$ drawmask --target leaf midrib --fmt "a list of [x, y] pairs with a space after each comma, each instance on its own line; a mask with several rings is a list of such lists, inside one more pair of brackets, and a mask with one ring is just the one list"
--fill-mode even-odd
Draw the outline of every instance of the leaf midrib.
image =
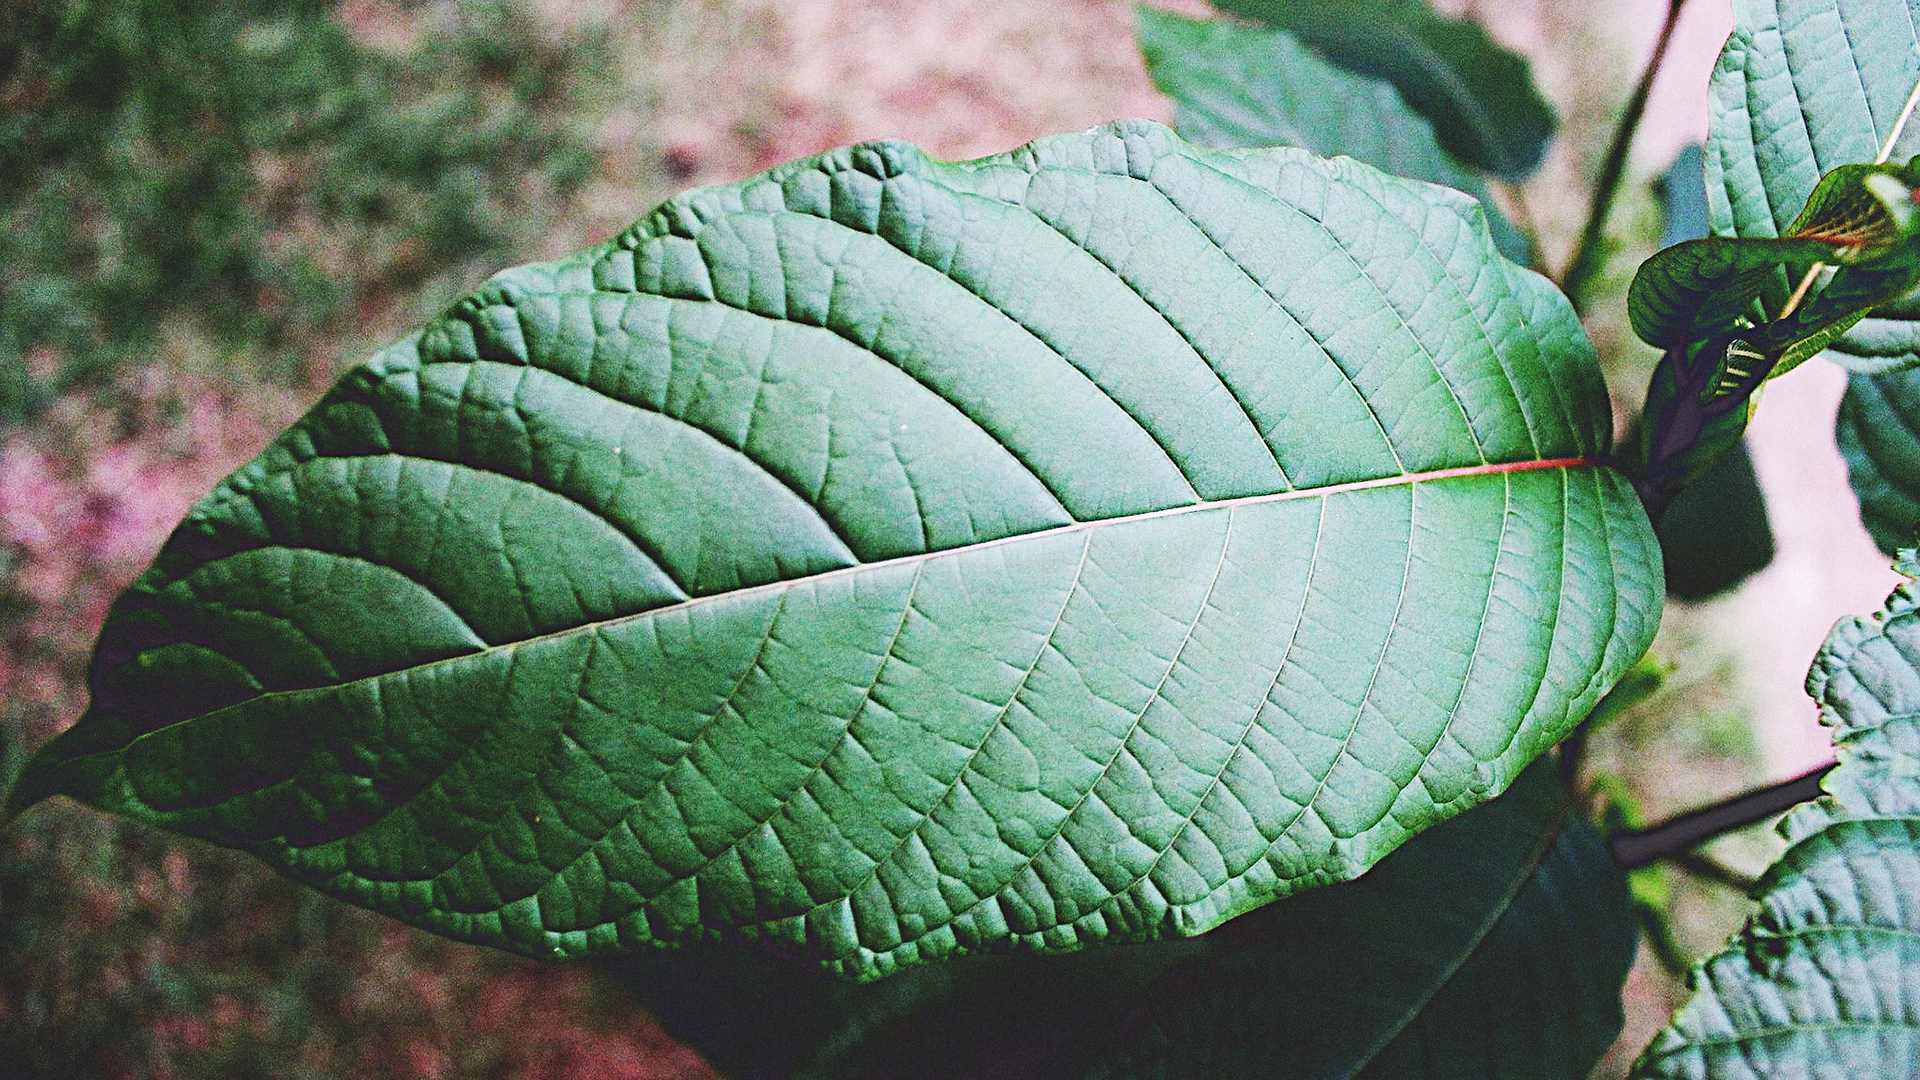
[[977, 543], [871, 562], [861, 562], [810, 575], [788, 578], [724, 592], [704, 595], [608, 619], [581, 624], [416, 665], [339, 682], [294, 689], [269, 691], [211, 712], [190, 716], [136, 735], [123, 746], [69, 758], [69, 765], [80, 761], [119, 756], [146, 739], [227, 710], [247, 707], [261, 701], [345, 688], [384, 679], [403, 672], [413, 673], [584, 632], [596, 632], [644, 618], [653, 618], [710, 603], [781, 590], [855, 574], [928, 561], [1041, 538], [1145, 521], [1236, 507], [1326, 497], [1344, 493], [1456, 479], [1549, 469], [1600, 468], [1602, 463], [1582, 457], [1575, 457], [1456, 467], [1249, 496], [1199, 502], [1113, 518], [1074, 522], [1063, 526], [1000, 537]]

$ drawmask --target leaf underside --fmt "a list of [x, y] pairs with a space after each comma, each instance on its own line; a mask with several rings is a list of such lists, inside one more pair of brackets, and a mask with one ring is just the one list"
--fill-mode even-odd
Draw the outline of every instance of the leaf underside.
[[1571, 813], [1551, 765], [1537, 761], [1504, 796], [1413, 838], [1362, 878], [1269, 905], [1202, 937], [1041, 957], [979, 956], [914, 969], [878, 983], [850, 985], [764, 952], [707, 948], [634, 954], [611, 968], [665, 1024], [736, 1080], [875, 1080], [879, 1078], [1036, 1080], [1150, 1078], [1366, 1077], [1370, 1080], [1451, 1076], [1544, 1080], [1582, 1080], [1621, 1027], [1620, 992], [1638, 941], [1624, 879], [1591, 829]]
[[1627, 481], [1590, 461], [1606, 445], [1609, 410], [1593, 355], [1562, 297], [1495, 254], [1471, 199], [1298, 151], [1199, 152], [1152, 123], [1125, 122], [975, 162], [943, 165], [898, 142], [857, 146], [672, 200], [616, 239], [563, 261], [510, 270], [344, 380], [304, 419], [201, 503], [111, 613], [94, 661], [92, 711], [32, 761], [11, 805], [57, 793], [253, 853], [300, 881], [441, 933], [555, 958], [714, 937], [763, 939], [861, 979], [970, 949], [1067, 950], [1092, 941], [1196, 934], [1276, 897], [1358, 874], [1412, 834], [1496, 794], [1575, 723], [1645, 648], [1659, 615], [1659, 554]]
[[1834, 736], [1841, 764], [1824, 782], [1828, 796], [1791, 812], [1780, 828], [1791, 844], [1759, 884], [1760, 911], [1733, 945], [1694, 970], [1695, 997], [1654, 1040], [1634, 1069], [1636, 1077], [1707, 1078], [1809, 1077], [1823, 1080], [1920, 1078], [1920, 598], [1903, 585], [1876, 616], [1841, 620], [1815, 661], [1807, 684]]
[[[1824, 174], [1841, 165], [1873, 162], [1920, 75], [1914, 26], [1920, 0], [1740, 0], [1736, 5], [1735, 27], [1713, 73], [1710, 92], [1711, 132], [1706, 160], [1709, 199], [1715, 233], [1748, 237], [1783, 236]], [[1847, 366], [1886, 369], [1920, 364], [1920, 308], [1906, 301], [1881, 308], [1828, 347], [1835, 358]], [[1891, 161], [1905, 161], [1920, 150], [1920, 125], [1909, 125], [1892, 151]], [[1767, 292], [1767, 309], [1777, 311], [1792, 283], [1782, 275]]]
[[1529, 239], [1494, 208], [1486, 182], [1442, 149], [1431, 122], [1407, 106], [1391, 83], [1344, 70], [1324, 60], [1290, 34], [1222, 19], [1196, 19], [1143, 6], [1136, 8], [1137, 33], [1148, 70], [1158, 88], [1174, 99], [1177, 130], [1187, 140], [1216, 149], [1293, 145], [1326, 157], [1347, 155], [1394, 175], [1439, 184], [1473, 195], [1481, 203], [1496, 244], [1507, 257], [1524, 265], [1533, 258]]

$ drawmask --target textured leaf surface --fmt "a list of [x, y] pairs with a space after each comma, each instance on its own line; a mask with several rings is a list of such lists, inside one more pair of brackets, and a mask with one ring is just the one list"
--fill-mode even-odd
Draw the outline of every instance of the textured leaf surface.
[[1848, 465], [1850, 482], [1858, 498], [1863, 523], [1881, 549], [1890, 554], [1913, 544], [1920, 524], [1920, 369], [1871, 376], [1851, 375], [1837, 415], [1837, 440]]
[[1806, 684], [1834, 733], [1841, 764], [1824, 782], [1829, 795], [1790, 813], [1781, 828], [1791, 845], [1760, 882], [1760, 911], [1733, 946], [1696, 968], [1696, 996], [1651, 1044], [1634, 1070], [1637, 1077], [1738, 1079], [1788, 1076], [1835, 1080], [1920, 1078], [1920, 599], [1907, 584], [1873, 617], [1842, 620], [1815, 661]]
[[1712, 227], [1705, 186], [1704, 165], [1704, 150], [1700, 145], [1691, 144], [1682, 148], [1657, 185], [1663, 212], [1662, 232], [1659, 243], [1662, 248], [1710, 235]]
[[1629, 292], [1630, 317], [1636, 333], [1650, 344], [1669, 349], [1744, 327], [1735, 321], [1744, 315], [1757, 324], [1772, 317], [1754, 303], [1770, 285], [1785, 277], [1796, 281], [1815, 262], [1837, 267], [1831, 279], [1793, 312], [1753, 332], [1769, 352], [1782, 352], [1782, 373], [1856, 323], [1868, 311], [1902, 297], [1920, 278], [1920, 213], [1914, 212], [1913, 185], [1920, 175], [1913, 166], [1857, 164], [1838, 167], [1825, 175], [1782, 237], [1706, 237], [1661, 250], [1639, 268]]
[[[1711, 128], [1706, 165], [1714, 231], [1724, 235], [1771, 237], [1783, 235], [1824, 174], [1841, 165], [1872, 162], [1920, 75], [1920, 53], [1914, 28], [1920, 0], [1735, 0], [1735, 27], [1714, 71], [1711, 84]], [[1886, 367], [1920, 363], [1920, 309], [1908, 302], [1887, 306], [1851, 329], [1832, 349], [1843, 362]], [[1920, 150], [1920, 125], [1908, 126], [1890, 159], [1903, 162]], [[1767, 293], [1768, 310], [1778, 310], [1791, 284], [1783, 274]]]
[[1479, 175], [1455, 161], [1440, 145], [1431, 122], [1407, 106], [1392, 83], [1347, 71], [1324, 60], [1289, 33], [1225, 20], [1194, 19], [1144, 6], [1136, 9], [1137, 31], [1145, 61], [1157, 87], [1174, 99], [1176, 124], [1183, 138], [1218, 149], [1295, 145], [1326, 157], [1347, 155], [1395, 175], [1436, 183], [1469, 193], [1481, 202], [1494, 240], [1506, 256], [1524, 265], [1532, 259], [1531, 243], [1493, 207], [1486, 184]]
[[705, 950], [638, 954], [617, 967], [651, 1010], [737, 1080], [876, 1080], [882, 1076], [937, 1080], [1156, 1077], [1470, 1077], [1581, 1080], [1621, 1027], [1620, 990], [1637, 943], [1625, 882], [1590, 829], [1569, 814], [1553, 769], [1538, 762], [1503, 796], [1413, 839], [1361, 879], [1273, 904], [1199, 938], [1046, 957], [973, 956], [949, 965], [923, 966], [878, 983], [851, 986], [761, 952]]
[[1462, 162], [1502, 177], [1520, 180], [1539, 166], [1557, 124], [1554, 112], [1534, 85], [1527, 60], [1498, 44], [1472, 19], [1439, 16], [1424, 0], [1216, 0], [1216, 8], [1296, 35], [1342, 68], [1393, 83], [1410, 106], [1433, 122], [1442, 146]]
[[95, 658], [93, 710], [32, 762], [14, 805], [55, 792], [253, 852], [301, 880], [440, 932], [555, 957], [720, 935], [769, 939], [862, 978], [972, 948], [1070, 949], [1088, 941], [1197, 933], [1281, 895], [1355, 875], [1414, 833], [1496, 794], [1583, 714], [1644, 649], [1658, 618], [1660, 567], [1651, 531], [1624, 478], [1586, 462], [1605, 445], [1609, 411], [1593, 355], [1565, 302], [1541, 279], [1499, 259], [1469, 198], [1295, 150], [1206, 154], [1149, 123], [1125, 123], [954, 166], [894, 142], [856, 147], [672, 200], [616, 240], [563, 261], [511, 270], [345, 380], [302, 421], [201, 503], [111, 615]]

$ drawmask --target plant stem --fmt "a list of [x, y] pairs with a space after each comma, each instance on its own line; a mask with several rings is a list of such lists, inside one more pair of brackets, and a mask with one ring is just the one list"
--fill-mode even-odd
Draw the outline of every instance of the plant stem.
[[1590, 284], [1604, 266], [1606, 255], [1603, 242], [1603, 231], [1623, 176], [1630, 146], [1642, 118], [1654, 82], [1667, 54], [1685, 0], [1669, 0], [1668, 11], [1653, 52], [1615, 129], [1598, 177], [1581, 234], [1561, 282], [1562, 291], [1568, 296], [1577, 312], [1584, 312]]
[[1686, 872], [1702, 879], [1749, 896], [1758, 884], [1756, 880], [1700, 852], [1692, 851], [1681, 853], [1672, 857], [1674, 864]]
[[1681, 815], [1643, 830], [1616, 833], [1608, 843], [1615, 864], [1629, 871], [1664, 858], [1676, 857], [1715, 837], [1759, 822], [1822, 794], [1821, 782], [1834, 765], [1826, 765], [1787, 781], [1746, 793]]

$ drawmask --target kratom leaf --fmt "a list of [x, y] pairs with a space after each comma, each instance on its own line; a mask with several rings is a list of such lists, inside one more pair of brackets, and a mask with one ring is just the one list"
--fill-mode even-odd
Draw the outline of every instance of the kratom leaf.
[[[1711, 132], [1705, 164], [1715, 233], [1751, 237], [1783, 236], [1823, 175], [1840, 166], [1874, 161], [1920, 75], [1920, 53], [1914, 28], [1920, 0], [1740, 0], [1735, 5], [1735, 28], [1716, 66], [1711, 83]], [[1920, 363], [1920, 309], [1894, 303], [1856, 325], [1829, 347], [1836, 360], [1859, 359], [1877, 370]], [[1910, 125], [1893, 148], [1891, 160], [1904, 161], [1920, 150], [1920, 125]], [[1764, 293], [1769, 311], [1777, 311], [1793, 284], [1784, 273]]]
[[1663, 249], [1688, 240], [1698, 239], [1710, 235], [1711, 229], [1704, 178], [1703, 148], [1695, 144], [1683, 147], [1656, 186], [1664, 214], [1660, 245]]
[[1668, 349], [1650, 379], [1633, 456], [1636, 488], [1647, 511], [1656, 521], [1663, 518], [1676, 496], [1739, 445], [1748, 423], [1753, 395], [1769, 374], [1777, 358], [1754, 345], [1742, 331]]
[[1730, 590], [1771, 562], [1776, 551], [1763, 494], [1744, 441], [1720, 456], [1678, 494], [1656, 524], [1656, 535], [1661, 539], [1667, 594], [1681, 600], [1700, 601]]
[[1837, 423], [1837, 442], [1848, 464], [1850, 481], [1859, 501], [1862, 521], [1880, 549], [1891, 554], [1912, 543], [1920, 524], [1920, 368], [1874, 376], [1851, 375], [1840, 405]]
[[1812, 666], [1807, 685], [1834, 737], [1841, 764], [1824, 782], [1828, 796], [1790, 812], [1780, 828], [1791, 844], [1758, 886], [1760, 911], [1728, 949], [1698, 966], [1693, 975], [1696, 996], [1653, 1041], [1633, 1070], [1637, 1078], [1805, 1077], [1820, 1080], [1920, 1078], [1920, 826], [1920, 598], [1905, 584], [1874, 617], [1841, 620]]
[[[879, 1078], [1038, 1080], [1153, 1077], [1486, 1076], [1582, 1079], [1621, 1026], [1620, 990], [1637, 943], [1625, 883], [1591, 829], [1569, 813], [1553, 769], [1543, 761], [1528, 769], [1507, 794], [1407, 842], [1362, 879], [1272, 904], [1198, 938], [1043, 957], [981, 956], [916, 968], [875, 984], [849, 985], [761, 951], [705, 949], [635, 954], [613, 968], [665, 1024], [736, 1080], [875, 1080]], [[1415, 1061], [1445, 1063], [1439, 1073], [1408, 1070]]]
[[1455, 1077], [1524, 1080], [1583, 1080], [1623, 1026], [1620, 991], [1636, 952], [1637, 934], [1625, 880], [1592, 830], [1567, 810], [1563, 791], [1548, 764], [1540, 763], [1503, 799], [1430, 832], [1356, 882], [1273, 905], [1226, 928], [1214, 955], [1189, 961], [1164, 977], [1135, 1022], [1141, 1027], [1089, 1080], [1176, 1078], [1243, 1080], [1284, 1076], [1386, 1080]]
[[455, 937], [557, 958], [718, 936], [768, 940], [861, 978], [978, 948], [1064, 951], [1086, 943], [1199, 933], [1282, 895], [1356, 875], [1411, 835], [1496, 794], [1577, 721], [1646, 647], [1660, 608], [1656, 543], [1626, 480], [1591, 461], [1606, 447], [1609, 410], [1595, 360], [1567, 304], [1544, 280], [1499, 258], [1466, 196], [1293, 150], [1204, 153], [1149, 122], [1127, 122], [952, 166], [896, 142], [853, 147], [671, 200], [630, 231], [572, 258], [507, 272], [342, 382], [307, 416], [200, 504], [110, 615], [94, 660], [92, 710], [31, 762], [11, 805], [59, 793], [250, 852], [316, 888]]
[[1217, 19], [1194, 19], [1144, 6], [1136, 8], [1137, 33], [1148, 70], [1158, 88], [1174, 100], [1177, 129], [1191, 142], [1218, 149], [1295, 145], [1326, 157], [1346, 155], [1396, 175], [1441, 184], [1472, 195], [1481, 202], [1493, 237], [1503, 254], [1524, 265], [1532, 260], [1532, 243], [1495, 208], [1484, 181], [1441, 149], [1430, 121], [1408, 107], [1391, 84], [1333, 66], [1286, 32]]
[[1794, 314], [1759, 331], [1783, 357], [1783, 371], [1819, 350], [1798, 345], [1842, 322], [1849, 326], [1867, 311], [1904, 295], [1920, 280], [1920, 216], [1914, 212], [1911, 193], [1920, 171], [1910, 166], [1849, 165], [1836, 168], [1821, 180], [1800, 214], [1780, 238], [1714, 237], [1691, 240], [1662, 250], [1641, 266], [1629, 290], [1629, 314], [1637, 335], [1658, 348], [1672, 348], [1766, 321], [1773, 316], [1756, 303], [1787, 267], [1794, 281], [1815, 262], [1839, 267], [1833, 281]]
[[[1728, 590], [1770, 563], [1776, 551], [1763, 494], [1744, 443], [1737, 443], [1676, 495], [1655, 525], [1661, 542], [1668, 595], [1685, 600], [1704, 599]], [[1685, 146], [1659, 184], [1664, 218], [1661, 243], [1664, 248], [1706, 236], [1709, 230], [1701, 147]], [[1606, 718], [1599, 716], [1634, 678], [1630, 673], [1587, 720], [1588, 729], [1596, 731]]]
[[1641, 265], [1629, 289], [1629, 316], [1637, 336], [1658, 348], [1679, 347], [1734, 330], [1742, 317], [1757, 323], [1755, 302], [1783, 265], [1797, 262], [1802, 266], [1836, 258], [1840, 248], [1819, 240], [1706, 238], [1664, 249]]
[[1535, 87], [1526, 59], [1496, 43], [1476, 21], [1438, 15], [1422, 0], [1216, 0], [1214, 7], [1271, 28], [1289, 31], [1340, 67], [1393, 83], [1409, 106], [1432, 121], [1442, 147], [1463, 163], [1509, 179], [1522, 179], [1539, 166], [1557, 124], [1553, 110]]

